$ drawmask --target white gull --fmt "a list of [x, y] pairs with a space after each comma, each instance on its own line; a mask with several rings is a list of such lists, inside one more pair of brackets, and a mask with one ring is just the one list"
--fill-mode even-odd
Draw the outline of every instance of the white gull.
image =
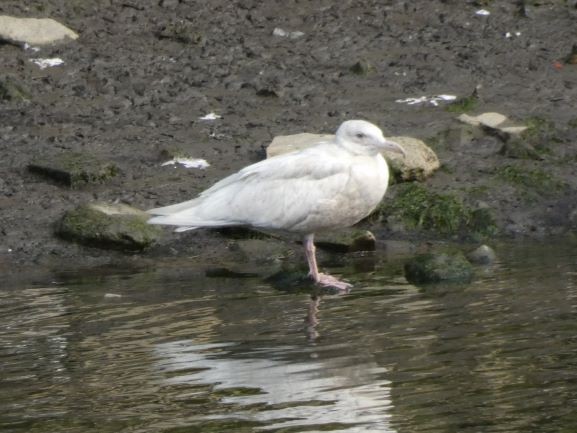
[[369, 215], [381, 201], [387, 190], [389, 178], [388, 166], [380, 151], [387, 150], [405, 154], [404, 149], [398, 144], [385, 138], [381, 130], [375, 125], [363, 120], [349, 120], [340, 125], [333, 140], [320, 143], [306, 149], [276, 156], [249, 166], [225, 178], [200, 194], [197, 198], [173, 205], [148, 210], [153, 216], [148, 223], [178, 226], [176, 232], [205, 227], [247, 226], [252, 228], [294, 233], [303, 236], [310, 276], [316, 284], [347, 290], [351, 285], [327, 274], [320, 273], [317, 266], [314, 242], [314, 233], [351, 226]]

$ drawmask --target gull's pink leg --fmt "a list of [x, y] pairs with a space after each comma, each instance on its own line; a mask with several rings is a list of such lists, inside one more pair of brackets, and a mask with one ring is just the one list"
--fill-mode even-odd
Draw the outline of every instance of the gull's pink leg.
[[317, 285], [328, 287], [333, 287], [342, 290], [347, 290], [353, 285], [339, 280], [331, 275], [319, 273], [316, 258], [316, 248], [314, 244], [314, 234], [305, 235], [304, 241], [305, 251], [307, 260], [309, 267], [309, 275]]

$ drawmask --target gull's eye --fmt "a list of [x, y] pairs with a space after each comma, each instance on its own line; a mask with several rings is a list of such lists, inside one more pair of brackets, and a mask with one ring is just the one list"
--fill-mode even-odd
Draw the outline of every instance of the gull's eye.
[[366, 136], [365, 135], [364, 133], [357, 133], [355, 136], [357, 137], [355, 138], [362, 139]]

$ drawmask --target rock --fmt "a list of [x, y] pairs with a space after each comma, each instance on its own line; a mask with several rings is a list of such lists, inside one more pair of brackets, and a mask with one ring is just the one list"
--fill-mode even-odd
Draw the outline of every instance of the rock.
[[488, 112], [475, 116], [470, 116], [466, 114], [461, 114], [457, 119], [464, 123], [481, 128], [486, 132], [490, 134], [499, 136], [501, 139], [506, 140], [513, 136], [519, 135], [527, 130], [527, 126], [523, 126], [513, 125], [507, 117], [499, 113], [492, 112]]
[[315, 237], [315, 245], [319, 248], [329, 251], [344, 253], [349, 252], [372, 251], [376, 250], [376, 238], [370, 231], [364, 230], [357, 230], [354, 229], [335, 232], [324, 233]]
[[250, 272], [243, 272], [234, 270], [224, 267], [216, 267], [214, 268], [210, 268], [205, 271], [205, 276], [209, 278], [236, 278], [234, 279], [243, 278], [253, 278], [258, 277], [258, 274]]
[[146, 224], [150, 215], [138, 209], [122, 204], [93, 203], [82, 205], [65, 213], [57, 228], [56, 233], [64, 239], [72, 240], [85, 245], [109, 248], [132, 250], [144, 250], [158, 240], [162, 231], [158, 226]]
[[272, 263], [277, 261], [282, 258], [286, 257], [290, 254], [286, 244], [275, 239], [238, 239], [229, 246], [229, 249], [236, 254], [236, 260], [255, 263]]
[[276, 136], [266, 150], [267, 158], [286, 153], [301, 150], [309, 147], [323, 141], [328, 141], [333, 139], [335, 135], [329, 134], [298, 133], [300, 134], [297, 134], [281, 136]]
[[47, 161], [37, 161], [28, 165], [28, 170], [63, 184], [72, 188], [77, 188], [91, 184], [101, 184], [114, 177], [120, 172], [115, 164], [102, 161], [88, 154], [71, 152], [65, 152]]
[[462, 114], [457, 118], [463, 122], [474, 126], [478, 126], [483, 125], [495, 128], [506, 121], [507, 117], [499, 113], [493, 112], [489, 112], [476, 116], [470, 116], [466, 114]]
[[405, 264], [405, 277], [411, 283], [434, 283], [446, 281], [453, 282], [469, 282], [473, 274], [473, 268], [471, 264], [462, 253], [427, 253], [415, 257]]
[[439, 160], [435, 152], [422, 141], [415, 138], [403, 136], [389, 138], [400, 144], [406, 151], [406, 158], [399, 154], [387, 151], [383, 153], [389, 163], [394, 178], [398, 181], [422, 181], [431, 176], [440, 166]]
[[[436, 153], [422, 141], [411, 137], [390, 137], [390, 139], [399, 143], [407, 150], [407, 157], [405, 158], [398, 154], [391, 152], [382, 152], [389, 162], [392, 173], [397, 179], [402, 181], [423, 180], [430, 176], [441, 166]], [[268, 158], [285, 153], [304, 149], [323, 141], [328, 141], [334, 139], [334, 135], [328, 134], [299, 133], [297, 134], [275, 137], [271, 143], [267, 148], [266, 152]]]
[[157, 37], [160, 39], [170, 39], [185, 44], [200, 44], [203, 40], [202, 34], [198, 32], [196, 27], [191, 22], [183, 20], [178, 20], [165, 25], [157, 33]]
[[18, 18], [4, 15], [0, 15], [0, 39], [17, 45], [28, 44], [34, 46], [40, 46], [51, 45], [78, 39], [78, 34], [65, 26], [52, 19], [46, 18], [39, 19], [33, 18]]
[[467, 258], [472, 264], [487, 265], [492, 264], [496, 259], [496, 254], [494, 250], [490, 247], [486, 245], [482, 245], [467, 254]]
[[577, 65], [577, 44], [574, 44], [572, 47], [571, 52], [567, 55], [565, 59], [565, 63], [571, 65]]
[[354, 64], [350, 69], [354, 74], [364, 76], [368, 75], [375, 70], [371, 63], [365, 60], [360, 60]]
[[162, 0], [158, 3], [160, 7], [170, 9], [174, 9], [179, 6], [180, 2], [179, 0]]

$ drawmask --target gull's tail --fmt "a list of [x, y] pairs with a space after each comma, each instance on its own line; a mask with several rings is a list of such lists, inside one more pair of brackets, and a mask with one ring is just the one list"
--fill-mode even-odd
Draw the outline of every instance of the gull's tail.
[[214, 218], [214, 215], [207, 214], [206, 209], [202, 208], [203, 200], [197, 198], [192, 200], [163, 207], [151, 209], [146, 212], [153, 216], [147, 221], [149, 224], [178, 226], [175, 230], [177, 232], [192, 230], [202, 227], [221, 227], [235, 225], [239, 223], [230, 220], [224, 221], [222, 219]]

